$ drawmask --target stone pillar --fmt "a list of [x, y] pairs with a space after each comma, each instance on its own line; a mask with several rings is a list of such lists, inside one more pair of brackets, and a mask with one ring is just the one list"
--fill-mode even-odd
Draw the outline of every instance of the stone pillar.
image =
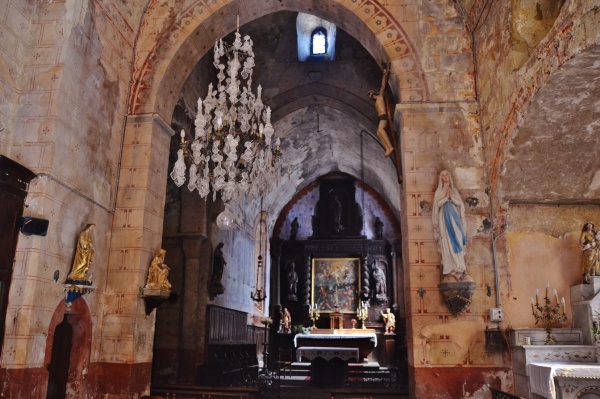
[[271, 249], [270, 253], [271, 257], [271, 274], [270, 283], [271, 291], [270, 295], [272, 298], [270, 303], [272, 308], [271, 313], [276, 318], [278, 318], [279, 312], [281, 310], [280, 287], [280, 273], [281, 251], [281, 241], [271, 242]]
[[[441, 277], [441, 261], [433, 231], [432, 214], [433, 198], [440, 172], [445, 169], [449, 170], [462, 197], [470, 195], [485, 197], [485, 176], [477, 104], [473, 101], [397, 104], [395, 119], [400, 124], [401, 152], [405, 176], [401, 194], [402, 214], [407, 216], [402, 220], [402, 247], [406, 295], [407, 345], [411, 379], [417, 381], [435, 380], [437, 374], [443, 375], [449, 365], [458, 363], [467, 356], [470, 347], [460, 342], [463, 332], [485, 329], [486, 307], [480, 306], [471, 310], [470, 317], [453, 328], [453, 333], [445, 335], [454, 319], [442, 298], [439, 288]], [[476, 259], [491, 259], [489, 237], [477, 233], [477, 222], [485, 213], [485, 209], [467, 210], [467, 234], [469, 242], [467, 253], [478, 253], [477, 258], [470, 258], [467, 268], [470, 275], [484, 276], [486, 264]], [[429, 396], [422, 385], [416, 385], [415, 397]]]
[[180, 298], [182, 302], [182, 327], [180, 331], [179, 364], [178, 380], [182, 382], [187, 382], [191, 383], [195, 382], [197, 360], [197, 336], [199, 332], [205, 330], [198, 327], [199, 309], [200, 265], [201, 261], [200, 256], [203, 243], [206, 237], [200, 236], [196, 237], [187, 237], [183, 238], [182, 244], [184, 255], [183, 294]]
[[131, 392], [142, 391], [138, 385], [144, 381], [145, 389], [149, 388], [153, 350], [155, 311], [146, 317], [144, 303], [139, 291], [145, 284], [150, 262], [161, 246], [169, 148], [172, 131], [166, 123], [156, 115], [131, 115], [126, 121], [116, 206], [109, 249], [109, 259], [106, 277], [106, 291], [101, 330], [102, 334], [94, 341], [94, 353], [98, 354], [98, 362], [105, 364], [105, 374], [109, 376], [111, 363], [127, 383], [120, 389]]

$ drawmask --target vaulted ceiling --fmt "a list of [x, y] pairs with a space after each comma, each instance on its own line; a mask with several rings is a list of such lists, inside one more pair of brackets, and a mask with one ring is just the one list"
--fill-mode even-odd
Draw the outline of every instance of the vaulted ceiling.
[[[342, 30], [338, 28], [335, 60], [299, 62], [297, 51], [296, 17], [299, 13], [291, 11], [280, 11], [257, 19], [241, 27], [240, 32], [244, 35], [248, 34], [253, 39], [256, 62], [253, 78], [253, 86], [262, 85], [264, 102], [272, 107], [275, 135], [282, 138], [282, 150], [284, 154], [284, 174], [280, 182], [265, 199], [263, 206], [268, 212], [272, 223], [282, 208], [298, 190], [322, 176], [331, 172], [345, 172], [373, 187], [386, 199], [398, 218], [400, 217], [399, 187], [397, 174], [393, 159], [384, 157], [384, 150], [375, 135], [377, 118], [373, 102], [366, 94], [371, 89], [378, 90], [381, 84], [382, 71], [380, 65], [358, 41]], [[214, 80], [213, 53], [209, 53], [203, 57], [189, 77], [181, 93], [179, 104], [183, 104], [189, 119], [194, 119], [197, 96], [205, 97], [207, 84]], [[260, 201], [246, 202], [238, 211], [248, 220], [253, 220], [260, 206]]]

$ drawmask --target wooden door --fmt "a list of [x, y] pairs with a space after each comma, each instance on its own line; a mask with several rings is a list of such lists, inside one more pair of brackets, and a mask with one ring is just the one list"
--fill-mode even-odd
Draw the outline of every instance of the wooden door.
[[63, 321], [56, 327], [52, 344], [51, 361], [48, 366], [49, 376], [48, 380], [47, 399], [64, 399], [66, 396], [66, 390], [70, 365], [73, 336], [73, 329], [68, 320], [68, 315], [65, 315]]
[[6, 310], [18, 237], [20, 220], [23, 213], [24, 200], [27, 194], [28, 183], [36, 176], [32, 172], [15, 162], [5, 157], [0, 155], [0, 205], [0, 226], [3, 226], [0, 230], [0, 351], [3, 340], [4, 341]]

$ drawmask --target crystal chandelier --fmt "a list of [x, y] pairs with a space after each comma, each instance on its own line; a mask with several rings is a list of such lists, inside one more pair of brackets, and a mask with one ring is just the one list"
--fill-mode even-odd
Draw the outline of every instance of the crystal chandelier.
[[187, 188], [191, 191], [197, 189], [201, 198], [206, 198], [211, 190], [215, 201], [217, 192], [221, 193], [222, 200], [226, 203], [242, 194], [254, 196], [264, 193], [271, 183], [279, 181], [281, 165], [280, 139], [273, 140], [274, 130], [271, 124], [271, 107], [265, 107], [261, 98], [261, 85], [258, 86], [256, 96], [252, 91], [251, 87], [254, 64], [253, 42], [247, 34], [243, 41], [239, 29], [239, 16], [233, 44], [224, 43], [222, 39], [216, 41], [214, 49], [214, 66], [218, 70], [216, 91], [209, 83], [206, 99], [199, 98], [197, 115], [195, 121], [195, 140], [187, 140], [185, 131], [181, 130], [181, 139], [180, 148], [177, 153], [177, 160], [170, 175], [179, 188], [186, 182], [186, 161], [189, 166], [189, 180]]

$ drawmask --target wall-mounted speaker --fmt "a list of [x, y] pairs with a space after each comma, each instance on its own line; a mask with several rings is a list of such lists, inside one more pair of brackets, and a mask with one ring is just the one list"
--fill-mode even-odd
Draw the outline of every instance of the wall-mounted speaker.
[[49, 224], [49, 220], [39, 218], [27, 217], [21, 217], [20, 230], [23, 234], [28, 235], [33, 235], [46, 236]]

